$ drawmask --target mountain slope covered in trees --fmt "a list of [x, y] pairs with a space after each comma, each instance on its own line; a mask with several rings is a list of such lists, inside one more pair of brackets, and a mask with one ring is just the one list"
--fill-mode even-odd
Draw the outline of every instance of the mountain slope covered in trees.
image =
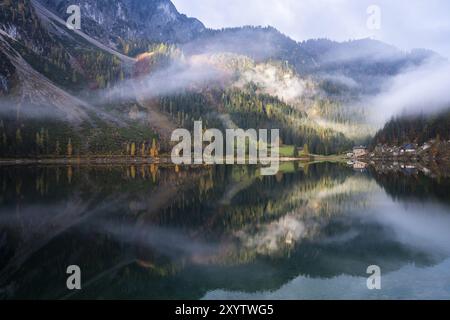
[[[154, 145], [168, 151], [170, 131], [179, 126], [190, 128], [194, 120], [202, 119], [207, 127], [225, 128], [230, 125], [246, 128], [280, 128], [282, 142], [299, 147], [306, 145], [312, 153], [329, 154], [347, 151], [354, 143], [365, 143], [373, 129], [367, 119], [367, 110], [359, 103], [364, 95], [378, 93], [385, 80], [412, 66], [420, 65], [435, 54], [429, 51], [419, 50], [407, 53], [377, 41], [367, 39], [340, 43], [327, 40], [311, 40], [298, 43], [271, 27], [248, 27], [213, 30], [205, 28], [201, 22], [179, 13], [169, 0], [78, 1], [82, 12], [82, 30], [72, 31], [65, 28], [66, 8], [73, 3], [65, 0], [5, 0], [0, 3], [0, 67], [1, 156], [6, 157], [86, 154], [149, 155]], [[160, 93], [155, 86], [157, 82], [166, 87]], [[176, 88], [178, 80], [192, 79]], [[166, 86], [162, 75], [171, 76]], [[205, 74], [213, 78], [201, 81]]]
[[399, 145], [407, 143], [413, 143], [422, 144], [432, 139], [450, 140], [450, 107], [449, 109], [431, 114], [431, 115], [420, 114], [420, 115], [399, 116], [392, 119], [385, 124], [384, 128], [377, 132], [374, 138], [374, 144], [379, 144]]

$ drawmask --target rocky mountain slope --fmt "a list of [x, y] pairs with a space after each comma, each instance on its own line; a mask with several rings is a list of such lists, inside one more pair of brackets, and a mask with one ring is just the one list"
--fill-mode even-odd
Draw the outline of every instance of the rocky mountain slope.
[[[105, 44], [129, 53], [130, 49], [125, 43], [139, 41], [172, 43], [179, 44], [187, 54], [231, 52], [248, 56], [258, 61], [273, 59], [289, 62], [299, 74], [328, 75], [343, 75], [358, 83], [363, 82], [360, 90], [373, 89], [369, 84], [380, 81], [383, 77], [395, 75], [408, 66], [417, 65], [437, 54], [426, 50], [415, 50], [409, 53], [375, 40], [365, 39], [340, 43], [324, 39], [310, 40], [298, 43], [271, 27], [245, 27], [216, 30], [208, 29], [198, 20], [179, 13], [169, 0], [124, 0], [112, 1], [99, 0], [93, 1], [81, 0], [77, 2], [81, 8], [83, 19], [83, 31]], [[39, 0], [46, 8], [62, 18], [67, 18], [66, 8], [73, 3], [67, 0]], [[326, 78], [336, 81], [336, 77]]]
[[[46, 150], [57, 149], [59, 140], [77, 142], [79, 152], [96, 152], [130, 153], [130, 144], [149, 146], [147, 136], [158, 135], [162, 143], [167, 140], [171, 130], [179, 126], [189, 127], [195, 119], [204, 118], [209, 126], [225, 126], [231, 121], [242, 127], [281, 127], [283, 142], [300, 146], [308, 144], [313, 152], [322, 153], [342, 152], [356, 140], [362, 141], [371, 130], [366, 122], [364, 107], [354, 107], [360, 97], [378, 92], [385, 81], [409, 67], [419, 65], [436, 54], [423, 50], [406, 53], [383, 43], [369, 39], [339, 43], [327, 40], [311, 40], [298, 43], [271, 27], [249, 27], [214, 30], [208, 29], [199, 21], [179, 13], [169, 0], [159, 0], [75, 1], [81, 7], [82, 29], [73, 31], [65, 28], [66, 8], [75, 3], [65, 0], [7, 0], [0, 3], [0, 95], [2, 102], [0, 115], [8, 127], [3, 133], [5, 140], [23, 144], [23, 140], [29, 140], [27, 149], [41, 149], [42, 139], [34, 134], [47, 130], [50, 116], [54, 134]], [[3, 148], [11, 155], [18, 146]]]
[[115, 1], [103, 0], [92, 1], [88, 0], [80, 0], [76, 1], [66, 0], [41, 0], [42, 5], [49, 9], [54, 13], [61, 17], [67, 17], [66, 10], [68, 6], [75, 4], [79, 5], [81, 9], [83, 18], [83, 28], [86, 33], [97, 38], [106, 44], [116, 44], [122, 39], [143, 39], [155, 42], [161, 42], [180, 43], [187, 42], [198, 36], [206, 29], [202, 23], [196, 19], [187, 17], [179, 13], [170, 0], [119, 0]]

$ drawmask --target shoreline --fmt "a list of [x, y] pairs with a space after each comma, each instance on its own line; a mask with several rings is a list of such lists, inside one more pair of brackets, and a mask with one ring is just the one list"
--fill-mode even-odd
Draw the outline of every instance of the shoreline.
[[[111, 156], [113, 157], [105, 156], [94, 156], [92, 157], [64, 158], [18, 158], [0, 159], [0, 166], [15, 165], [33, 165], [37, 164], [50, 165], [102, 165], [100, 164], [109, 165], [114, 164], [118, 165], [151, 164], [173, 164], [170, 157], [151, 158], [149, 157], [141, 157]], [[323, 160], [327, 157], [322, 157], [317, 158], [313, 156], [309, 157], [280, 157], [278, 162], [289, 162], [293, 161], [310, 162]]]

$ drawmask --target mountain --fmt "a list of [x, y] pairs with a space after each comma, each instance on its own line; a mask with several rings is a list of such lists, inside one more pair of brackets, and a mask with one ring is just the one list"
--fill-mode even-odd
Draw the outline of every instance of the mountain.
[[104, 45], [81, 31], [71, 32], [65, 26], [65, 22], [59, 19], [37, 3], [28, 0], [2, 1], [0, 13], [0, 53], [2, 57], [0, 75], [2, 86], [0, 93], [0, 154], [4, 157], [33, 157], [41, 155], [84, 154], [109, 154], [124, 149], [131, 139], [139, 139], [141, 144], [145, 135], [150, 145], [155, 133], [143, 123], [131, 120], [124, 116], [132, 106], [131, 102], [123, 101], [112, 104], [108, 101], [96, 102], [90, 97], [94, 92], [110, 86], [131, 74], [135, 59], [124, 55]]
[[[85, 102], [75, 96], [92, 80], [100, 75], [110, 80], [117, 77], [124, 67], [133, 60], [106, 47], [101, 46], [87, 36], [83, 38], [76, 34], [70, 34], [61, 27], [62, 22], [57, 23], [44, 14], [40, 7], [35, 8], [29, 0], [20, 0], [16, 2], [4, 2], [0, 17], [0, 46], [2, 58], [2, 67], [0, 71], [0, 77], [2, 85], [1, 93], [11, 99], [19, 116], [20, 110], [34, 105], [45, 108], [51, 106], [57, 111], [57, 115], [72, 121], [78, 122], [84, 120], [89, 120], [88, 111], [91, 107]], [[106, 62], [109, 71], [97, 70], [99, 62]]]
[[[136, 42], [140, 43], [141, 49], [146, 48], [146, 44], [158, 42], [179, 44], [187, 54], [230, 52], [248, 56], [257, 61], [272, 59], [287, 61], [301, 74], [326, 76], [327, 81], [348, 87], [348, 81], [343, 81], [342, 76], [348, 77], [351, 83], [361, 83], [359, 90], [368, 93], [380, 88], [374, 87], [372, 83], [379, 83], [386, 77], [392, 76], [413, 65], [418, 65], [437, 54], [424, 50], [415, 50], [408, 53], [376, 40], [364, 39], [341, 43], [325, 39], [308, 40], [298, 43], [272, 27], [245, 27], [216, 30], [208, 29], [198, 20], [179, 13], [170, 0], [120, 0], [116, 1], [98, 0], [94, 1], [79, 0], [83, 18], [83, 31], [90, 36], [127, 54], [134, 53], [129, 47], [138, 46]], [[64, 19], [68, 16], [64, 10], [74, 2], [67, 0], [39, 0], [46, 8]]]
[[[436, 53], [427, 50], [417, 49], [410, 52], [404, 52], [394, 47], [379, 41], [370, 39], [363, 39], [344, 42], [340, 43], [326, 39], [313, 39], [301, 42], [296, 42], [272, 27], [248, 27], [230, 28], [219, 30], [208, 30], [202, 33], [194, 40], [182, 45], [186, 53], [195, 54], [206, 52], [231, 52], [248, 56], [257, 61], [272, 59], [288, 62], [300, 75], [315, 77], [319, 81], [325, 81], [325, 85], [331, 84], [354, 93], [372, 94], [380, 90], [382, 84], [386, 78], [394, 76], [408, 68], [420, 65], [429, 59], [439, 57]], [[327, 93], [333, 94], [335, 90]]]
[[[328, 154], [345, 151], [355, 143], [364, 141], [373, 129], [367, 121], [365, 108], [357, 103], [363, 96], [379, 92], [386, 81], [408, 68], [421, 64], [437, 54], [423, 50], [406, 53], [379, 41], [365, 39], [340, 43], [324, 39], [297, 42], [271, 27], [246, 27], [210, 30], [199, 21], [179, 13], [169, 0], [79, 0], [75, 2], [66, 0], [5, 0], [0, 5], [0, 103], [2, 155], [21, 156], [72, 154], [147, 154], [155, 138], [160, 146], [167, 151], [171, 131], [180, 126], [190, 128], [196, 119], [202, 118], [209, 127], [225, 128], [231, 126], [266, 128], [280, 128], [283, 142], [300, 147], [307, 144], [312, 152]], [[81, 5], [82, 29], [73, 31], [65, 28], [66, 8], [73, 4]]]
[[[419, 65], [428, 59], [438, 56], [434, 52], [423, 50], [416, 50], [405, 52], [379, 41], [368, 39], [349, 41], [341, 43], [325, 39], [319, 39], [296, 42], [272, 27], [244, 27], [216, 30], [208, 29], [198, 20], [179, 13], [170, 0], [119, 0], [115, 1], [97, 0], [79, 0], [75, 3], [80, 5], [82, 17], [82, 31], [90, 37], [127, 55], [135, 56], [146, 51], [151, 44], [160, 43], [177, 44], [188, 55], [206, 53], [230, 52], [247, 56], [259, 62], [270, 59], [286, 61], [301, 75], [317, 77], [318, 81], [323, 81], [325, 89], [331, 89], [330, 94], [336, 93], [336, 87], [354, 95], [360, 93], [369, 94], [378, 91], [386, 77], [392, 77], [408, 67]], [[68, 16], [65, 9], [74, 2], [67, 0], [30, 0], [37, 9], [44, 7], [64, 21]]]
[[[44, 28], [36, 24], [38, 17], [34, 10], [25, 2], [18, 2], [15, 7], [12, 3], [1, 13], [3, 27], [0, 31], [0, 45], [2, 60], [1, 78], [3, 95], [13, 93], [9, 97], [16, 106], [15, 110], [19, 116], [21, 108], [29, 104], [52, 105], [57, 109], [66, 109], [67, 113], [65, 115], [68, 119], [76, 121], [87, 115], [79, 107], [84, 104], [65, 92], [56, 86], [48, 79], [30, 65], [31, 56], [39, 57], [47, 49], [52, 50], [59, 55], [62, 51], [62, 45], [54, 41]], [[60, 60], [55, 63], [59, 67], [54, 72], [68, 67], [62, 56]], [[26, 21], [36, 22], [30, 26]], [[10, 105], [2, 106], [3, 112], [6, 107], [10, 107]]]
[[179, 13], [170, 0], [119, 0], [115, 1], [105, 0], [80, 0], [76, 1], [66, 0], [42, 0], [40, 2], [54, 13], [61, 17], [67, 17], [66, 10], [68, 6], [75, 4], [80, 6], [82, 14], [83, 31], [90, 35], [100, 40], [105, 44], [116, 44], [122, 39], [133, 40], [142, 39], [154, 42], [182, 43], [190, 41], [206, 30], [203, 24], [198, 20]]

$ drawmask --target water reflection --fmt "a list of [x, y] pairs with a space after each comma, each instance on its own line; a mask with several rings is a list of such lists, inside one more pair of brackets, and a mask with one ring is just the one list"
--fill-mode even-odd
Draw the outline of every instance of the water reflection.
[[[338, 297], [364, 298], [373, 296], [411, 298], [414, 291], [389, 287], [389, 279], [412, 279], [429, 268], [441, 268], [450, 256], [449, 179], [428, 176], [419, 171], [410, 174], [354, 169], [345, 165], [325, 163], [315, 164], [285, 163], [277, 176], [261, 176], [258, 168], [249, 166], [187, 167], [158, 166], [154, 165], [81, 167], [0, 167], [0, 298], [179, 298], [183, 299], [275, 297], [279, 298]], [[366, 267], [373, 264], [381, 266], [388, 288], [370, 295], [365, 285]], [[71, 264], [80, 265], [83, 276], [83, 291], [69, 292], [66, 288], [66, 267]], [[442, 287], [449, 279], [444, 273], [429, 280], [439, 282], [441, 289], [429, 290], [428, 297], [442, 297]], [[332, 284], [343, 284], [332, 290], [326, 289]]]

